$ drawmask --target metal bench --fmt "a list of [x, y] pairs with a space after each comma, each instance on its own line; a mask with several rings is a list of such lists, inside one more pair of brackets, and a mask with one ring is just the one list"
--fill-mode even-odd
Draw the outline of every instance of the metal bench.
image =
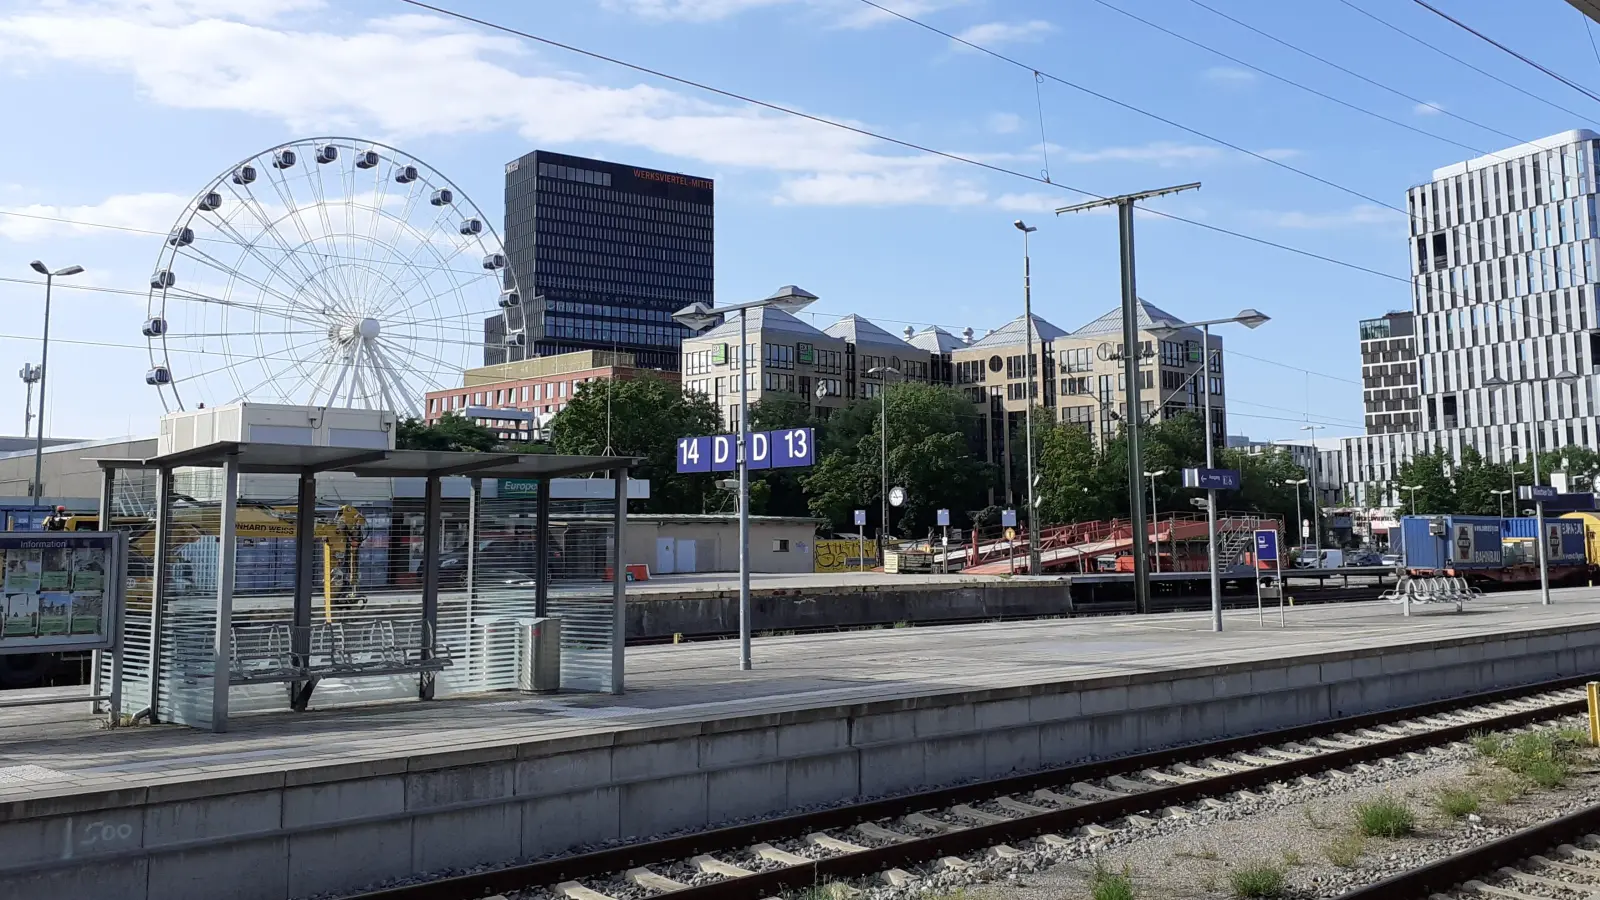
[[[398, 675], [440, 671], [453, 663], [448, 647], [438, 642], [431, 627], [417, 619], [376, 619], [349, 623], [323, 623], [301, 628], [282, 623], [232, 625], [230, 636], [230, 683], [237, 685], [280, 682], [314, 682], [323, 678]], [[297, 654], [294, 648], [298, 634], [305, 635], [306, 654]]]
[[1458, 612], [1462, 611], [1464, 602], [1481, 596], [1481, 591], [1468, 584], [1465, 579], [1457, 576], [1415, 577], [1402, 576], [1393, 589], [1384, 592], [1381, 597], [1392, 602], [1405, 604], [1408, 615], [1410, 603], [1453, 603]]

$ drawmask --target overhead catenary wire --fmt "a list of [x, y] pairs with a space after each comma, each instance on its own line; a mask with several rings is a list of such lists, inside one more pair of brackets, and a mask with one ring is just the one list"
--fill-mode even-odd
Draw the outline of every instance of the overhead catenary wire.
[[1424, 0], [1412, 0], [1418, 5], [1487, 43], [1595, 101], [1600, 102], [1600, 95], [1570, 79], [1556, 72], [1441, 10]]

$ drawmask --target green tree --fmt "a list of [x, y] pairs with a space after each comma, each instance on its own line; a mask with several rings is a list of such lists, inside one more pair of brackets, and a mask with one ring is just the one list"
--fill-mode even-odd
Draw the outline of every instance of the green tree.
[[853, 530], [852, 510], [866, 508], [870, 525], [881, 525], [883, 442], [881, 402], [887, 404], [889, 481], [906, 489], [906, 503], [892, 514], [896, 533], [918, 535], [934, 525], [936, 509], [947, 507], [958, 520], [966, 510], [976, 508], [988, 483], [991, 468], [972, 454], [965, 429], [972, 414], [970, 402], [953, 389], [916, 383], [890, 385], [880, 402], [860, 401], [834, 414], [819, 445], [823, 453], [816, 468], [801, 477], [812, 512], [830, 520], [836, 530]]
[[[1573, 445], [1540, 454], [1541, 475], [1545, 483], [1549, 484], [1551, 472], [1565, 472], [1568, 476], [1568, 490], [1593, 490], [1596, 486], [1596, 479], [1600, 474], [1600, 454], [1588, 448]], [[1532, 484], [1531, 475], [1524, 476], [1532, 470], [1525, 465], [1519, 469], [1518, 484]]]
[[1047, 424], [1036, 428], [1037, 473], [1040, 481], [1035, 493], [1039, 500], [1039, 521], [1049, 525], [1093, 520], [1103, 517], [1103, 496], [1096, 479], [1099, 462], [1099, 454], [1091, 436], [1082, 428], [1073, 424]]
[[698, 393], [682, 391], [679, 385], [648, 373], [638, 379], [593, 381], [582, 384], [563, 410], [556, 414], [551, 423], [553, 445], [559, 453], [590, 455], [610, 454], [640, 458], [630, 475], [651, 481], [651, 497], [643, 506], [647, 513], [699, 513], [723, 500], [713, 494], [715, 476], [707, 474], [676, 475], [676, 440], [681, 437], [707, 435], [722, 432], [718, 410], [711, 401]]
[[[803, 469], [774, 469], [770, 470], [752, 470], [750, 474], [751, 511], [756, 514], [805, 517], [812, 515], [802, 480]], [[755, 432], [804, 427], [813, 427], [815, 440], [822, 441], [828, 423], [813, 416], [809, 402], [798, 398], [791, 399], [777, 395], [766, 395], [749, 409], [750, 429]]]
[[497, 449], [501, 442], [494, 432], [456, 413], [445, 413], [438, 422], [429, 425], [416, 418], [403, 419], [399, 422], [396, 437], [397, 449], [419, 450], [484, 452]]

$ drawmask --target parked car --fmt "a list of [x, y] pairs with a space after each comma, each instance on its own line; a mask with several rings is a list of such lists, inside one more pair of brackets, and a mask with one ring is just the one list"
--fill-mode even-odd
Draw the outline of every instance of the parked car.
[[1384, 565], [1383, 558], [1375, 551], [1364, 549], [1361, 550], [1347, 551], [1344, 555], [1343, 565], [1354, 567], [1372, 567]]
[[1400, 554], [1396, 553], [1386, 553], [1381, 558], [1381, 563], [1383, 566], [1397, 568], [1402, 565], [1402, 558]]

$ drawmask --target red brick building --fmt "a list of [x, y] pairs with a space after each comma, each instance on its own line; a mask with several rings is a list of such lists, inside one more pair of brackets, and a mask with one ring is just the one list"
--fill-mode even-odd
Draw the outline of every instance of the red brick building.
[[425, 421], [431, 424], [449, 413], [461, 415], [497, 431], [503, 440], [533, 440], [546, 428], [550, 419], [568, 403], [580, 385], [588, 381], [639, 378], [644, 372], [678, 383], [679, 373], [637, 368], [632, 354], [627, 352], [581, 351], [465, 370], [462, 387], [429, 392], [425, 396]]

